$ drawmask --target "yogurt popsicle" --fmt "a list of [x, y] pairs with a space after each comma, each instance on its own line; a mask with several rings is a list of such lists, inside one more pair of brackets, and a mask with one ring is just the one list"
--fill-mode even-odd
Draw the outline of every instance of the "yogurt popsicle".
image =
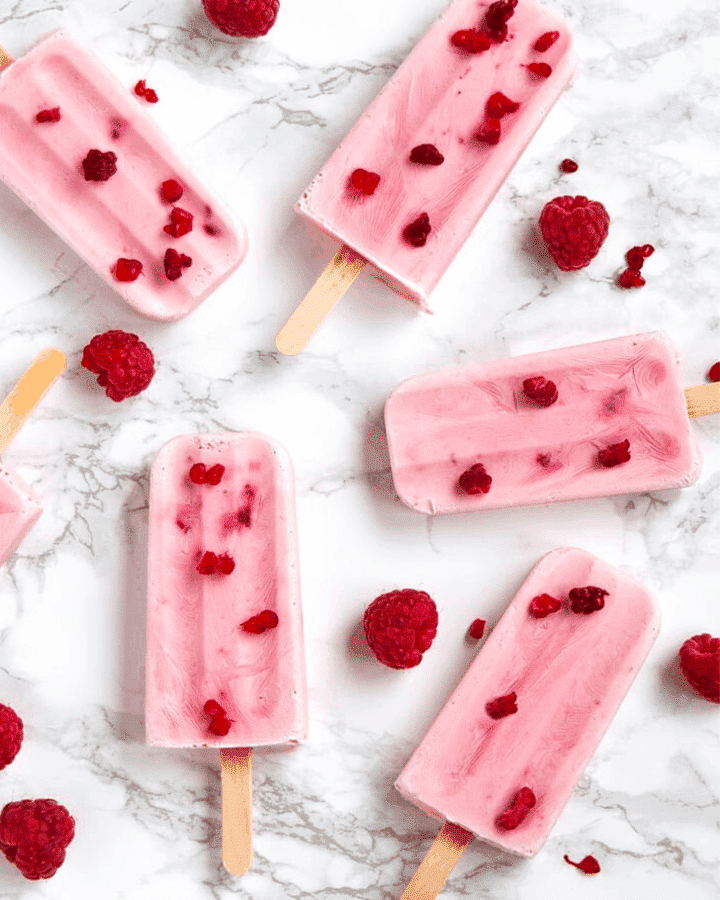
[[550, 552], [537, 563], [400, 774], [395, 786], [404, 796], [431, 815], [453, 825], [450, 834], [459, 852], [474, 836], [521, 856], [532, 856], [541, 848], [643, 663], [659, 631], [659, 612], [653, 599], [641, 585], [586, 551], [570, 547]]
[[176, 320], [191, 312], [240, 264], [247, 249], [243, 226], [235, 225], [174, 152], [130, 89], [123, 87], [91, 51], [64, 31], [49, 35], [22, 58], [0, 65], [0, 178], [136, 311], [155, 320]]
[[278, 348], [285, 353], [297, 352], [367, 261], [389, 285], [425, 309], [427, 299], [568, 82], [574, 69], [571, 32], [561, 18], [534, 0], [453, 0], [308, 186], [297, 203], [297, 211], [343, 245], [322, 277], [278, 336]]
[[264, 745], [293, 744], [305, 738], [307, 729], [307, 699], [296, 537], [293, 472], [285, 450], [261, 434], [248, 432], [177, 436], [157, 453], [150, 475], [146, 692], [146, 742], [159, 747], [220, 747], [223, 772], [223, 856], [226, 867], [236, 875], [248, 870], [251, 859], [249, 748]]
[[385, 406], [385, 420], [394, 485], [401, 500], [415, 510], [435, 514], [683, 487], [695, 481], [700, 474], [701, 458], [698, 442], [687, 417], [720, 411], [720, 386], [703, 385], [683, 391], [682, 366], [676, 349], [663, 333], [647, 333], [446, 370], [409, 379], [392, 392]]

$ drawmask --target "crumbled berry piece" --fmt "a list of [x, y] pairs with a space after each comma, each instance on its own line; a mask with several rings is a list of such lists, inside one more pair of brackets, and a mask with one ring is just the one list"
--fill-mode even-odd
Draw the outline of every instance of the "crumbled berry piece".
[[192, 258], [179, 252], [173, 248], [168, 248], [164, 256], [164, 267], [167, 279], [173, 281], [181, 277], [183, 269], [192, 265]]
[[8, 860], [17, 867], [23, 876], [30, 880], [46, 879], [52, 877], [64, 861], [67, 847], [75, 835], [75, 821], [66, 808], [52, 799], [23, 800], [7, 803], [0, 813], [0, 848]]
[[605, 604], [605, 597], [609, 595], [609, 591], [593, 586], [584, 586], [586, 587], [574, 588], [569, 591], [570, 606], [574, 613], [589, 614], [602, 609]]
[[707, 381], [711, 383], [720, 382], [720, 361], [713, 364], [709, 369], [707, 375]]
[[162, 183], [160, 190], [161, 195], [164, 200], [169, 203], [175, 203], [181, 198], [184, 192], [183, 186], [176, 179], [168, 179]]
[[519, 790], [506, 810], [498, 816], [495, 823], [498, 828], [506, 830], [512, 830], [518, 827], [524, 820], [530, 811], [536, 804], [536, 798], [533, 791], [528, 787], [524, 787]]
[[206, 715], [210, 716], [210, 722], [208, 726], [208, 730], [211, 734], [221, 737], [227, 735], [232, 724], [232, 720], [229, 719], [225, 710], [216, 700], [212, 699], [204, 703], [203, 710]]
[[90, 181], [102, 182], [106, 181], [116, 173], [117, 169], [117, 156], [113, 151], [103, 152], [97, 149], [91, 149], [83, 161], [82, 164], [85, 180]]
[[235, 561], [227, 553], [218, 555], [217, 558], [216, 565], [218, 573], [226, 575], [231, 574], [235, 567]]
[[231, 574], [235, 567], [235, 561], [227, 554], [216, 554], [211, 551], [205, 551], [196, 565], [196, 568], [199, 574], [204, 575], [220, 574], [225, 575]]
[[241, 628], [248, 633], [260, 634], [269, 629], [274, 629], [278, 624], [279, 619], [276, 613], [272, 610], [266, 609], [242, 623]]
[[653, 254], [655, 249], [652, 245], [648, 244], [640, 246], [635, 246], [631, 248], [626, 252], [625, 257], [629, 268], [641, 269], [646, 258]]
[[39, 123], [55, 123], [61, 120], [61, 116], [60, 107], [55, 107], [53, 108], [45, 109], [38, 112], [36, 116], [36, 121]]
[[444, 162], [444, 157], [437, 148], [432, 144], [421, 144], [412, 149], [409, 157], [410, 161], [418, 164], [425, 165], [438, 166]]
[[423, 653], [429, 649], [437, 632], [438, 615], [435, 603], [426, 592], [412, 589], [392, 590], [379, 596], [366, 609], [363, 618], [363, 627], [367, 642], [378, 661], [392, 668], [404, 669], [416, 666], [421, 662]]
[[646, 282], [642, 276], [639, 268], [632, 268], [628, 267], [618, 276], [617, 283], [620, 287], [627, 289], [644, 286]]
[[191, 231], [193, 227], [193, 215], [187, 211], [179, 207], [173, 207], [171, 211], [169, 224], [164, 226], [164, 232], [176, 238], [183, 236]]
[[458, 479], [458, 487], [464, 493], [470, 495], [486, 494], [490, 490], [492, 479], [482, 463], [476, 463], [463, 472]]
[[558, 267], [564, 271], [578, 270], [587, 266], [598, 253], [608, 233], [610, 220], [608, 213], [602, 204], [582, 196], [561, 196], [553, 199], [544, 206], [540, 216], [539, 223], [544, 242], [550, 255]]
[[415, 247], [420, 247], [424, 246], [431, 231], [432, 230], [428, 214], [423, 212], [417, 219], [407, 225], [403, 230], [402, 235], [405, 241]]
[[559, 165], [560, 170], [565, 173], [569, 174], [577, 171], [579, 167], [577, 162], [569, 158], [564, 158]]
[[141, 261], [135, 259], [119, 258], [116, 262], [114, 272], [115, 278], [121, 282], [132, 282], [136, 280], [143, 271], [143, 265]]
[[546, 593], [543, 593], [533, 598], [529, 605], [529, 611], [530, 615], [536, 618], [544, 618], [551, 614], [561, 610], [562, 601]]
[[598, 462], [603, 466], [609, 468], [622, 464], [629, 461], [631, 457], [630, 452], [630, 444], [628, 438], [627, 440], [610, 445], [598, 452]]
[[489, 98], [486, 104], [486, 109], [487, 115], [491, 118], [495, 118], [499, 119], [506, 115], [514, 112], [518, 110], [521, 105], [517, 102], [513, 101], [501, 92], [495, 92]]
[[720, 703], [720, 638], [713, 637], [708, 633], [703, 633], [692, 637], [683, 643], [679, 651], [680, 668], [689, 685], [702, 697], [714, 703]]
[[84, 348], [81, 363], [83, 367], [98, 375], [98, 384], [105, 389], [106, 395], [114, 401], [118, 402], [142, 392], [148, 387], [155, 373], [154, 357], [150, 348], [135, 335], [119, 330], [112, 330], [94, 336]]
[[554, 470], [560, 468], [560, 463], [549, 453], [538, 453], [536, 456], [536, 462], [543, 468], [550, 470]]
[[155, 90], [147, 87], [146, 82], [143, 78], [137, 82], [134, 88], [134, 93], [143, 98], [150, 103], [158, 103], [158, 96]]
[[266, 35], [275, 22], [279, 9], [279, 0], [203, 0], [203, 8], [209, 20], [224, 33], [231, 36], [237, 36], [252, 38]]
[[536, 404], [541, 407], [548, 407], [554, 404], [558, 398], [558, 391], [555, 383], [542, 376], [534, 376], [523, 381], [523, 390], [526, 396]]
[[485, 29], [489, 32], [491, 38], [494, 42], [499, 43], [507, 39], [508, 33], [507, 23], [514, 13], [518, 0], [497, 0], [489, 6], [485, 16], [484, 25]]
[[543, 34], [536, 40], [533, 46], [533, 49], [538, 52], [545, 52], [559, 39], [560, 35], [559, 31], [551, 31]]
[[246, 484], [243, 491], [244, 502], [234, 515], [230, 516], [227, 522], [227, 527], [231, 529], [239, 527], [251, 527], [253, 509], [256, 497], [256, 490], [250, 484]]
[[225, 467], [221, 464], [215, 464], [206, 471], [205, 478], [205, 483], [212, 485], [217, 485], [221, 480], [225, 471]]
[[597, 860], [593, 856], [589, 855], [585, 856], [581, 861], [577, 862], [570, 860], [568, 856], [564, 854], [563, 858], [567, 863], [577, 868], [585, 874], [596, 874], [600, 872], [600, 866]]
[[3, 769], [14, 760], [22, 745], [24, 730], [22, 720], [12, 708], [0, 703], [0, 769]]
[[191, 466], [188, 474], [191, 481], [195, 484], [204, 484], [206, 481], [206, 477], [207, 467], [202, 463], [196, 463]]
[[492, 42], [486, 31], [475, 29], [467, 29], [455, 32], [451, 37], [451, 42], [455, 47], [471, 54], [475, 54], [487, 51], [492, 46]]
[[500, 120], [496, 117], [488, 117], [483, 123], [475, 134], [475, 138], [479, 141], [491, 145], [495, 145], [499, 143], [501, 135], [501, 127]]
[[552, 67], [548, 64], [544, 62], [534, 62], [527, 65], [526, 68], [534, 75], [541, 78], [548, 78], [552, 73]]
[[471, 624], [468, 630], [469, 637], [475, 640], [479, 640], [483, 636], [485, 629], [486, 621], [477, 617]]
[[350, 180], [351, 186], [358, 192], [368, 196], [372, 195], [375, 191], [381, 179], [379, 174], [361, 168], [357, 168], [351, 173]]
[[216, 237], [221, 233], [219, 228], [213, 224], [207, 223], [203, 225], [203, 229], [208, 236]]
[[499, 719], [514, 714], [518, 711], [517, 702], [517, 695], [515, 691], [510, 693], [493, 699], [487, 702], [485, 708], [488, 715], [494, 719]]
[[111, 127], [110, 136], [113, 140], [118, 140], [127, 126], [127, 122], [117, 117], [111, 117], [110, 122]]

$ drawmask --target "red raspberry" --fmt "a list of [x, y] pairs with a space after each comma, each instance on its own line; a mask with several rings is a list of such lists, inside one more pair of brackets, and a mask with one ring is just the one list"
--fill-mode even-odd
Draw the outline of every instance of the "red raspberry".
[[116, 263], [114, 271], [115, 278], [121, 282], [132, 282], [136, 280], [143, 271], [143, 266], [141, 261], [135, 259], [119, 258]]
[[720, 361], [713, 364], [708, 371], [707, 376], [707, 381], [711, 383], [720, 382]]
[[418, 164], [436, 166], [444, 163], [444, 157], [434, 145], [430, 144], [421, 144], [412, 149], [409, 157], [410, 161]]
[[407, 225], [403, 230], [402, 234], [405, 241], [415, 247], [420, 247], [424, 246], [432, 229], [429, 218], [428, 213], [423, 213], [416, 219]]
[[495, 823], [498, 828], [506, 830], [512, 830], [518, 827], [527, 816], [530, 811], [536, 804], [536, 798], [533, 791], [528, 787], [524, 787], [519, 790], [506, 810], [498, 816]]
[[489, 98], [486, 104], [486, 112], [489, 117], [499, 119], [508, 114], [516, 111], [521, 107], [519, 103], [512, 100], [500, 92], [495, 92]]
[[244, 489], [245, 504], [237, 511], [236, 521], [239, 526], [244, 527], [251, 527], [252, 514], [256, 493], [254, 488], [247, 484]]
[[196, 565], [197, 572], [202, 575], [209, 575], [218, 574], [227, 575], [231, 574], [235, 567], [235, 561], [227, 554], [217, 554], [211, 551], [205, 551]]
[[567, 863], [577, 868], [585, 874], [596, 874], [600, 872], [600, 866], [597, 860], [592, 855], [585, 856], [581, 861], [577, 862], [570, 860], [568, 856], [564, 854], [563, 858]]
[[561, 601], [546, 593], [544, 593], [533, 598], [529, 605], [529, 614], [536, 618], [544, 618], [553, 613], [559, 611], [562, 605]]
[[507, 23], [514, 13], [518, 0], [497, 0], [489, 6], [485, 16], [484, 25], [493, 41], [499, 43], [507, 39], [508, 32]]
[[625, 257], [629, 268], [637, 269], [641, 269], [645, 259], [654, 253], [654, 247], [649, 244], [639, 246], [635, 246], [631, 248], [626, 252]]
[[562, 160], [559, 166], [560, 170], [565, 173], [573, 173], [578, 170], [579, 167], [577, 162], [571, 159], [567, 158]]
[[267, 34], [275, 22], [279, 9], [279, 0], [203, 0], [203, 7], [209, 20], [224, 33], [231, 36], [238, 36], [253, 38]]
[[211, 718], [207, 731], [216, 736], [222, 737], [228, 734], [233, 721], [228, 718], [225, 710], [216, 700], [212, 699], [206, 702], [203, 707], [203, 711]]
[[191, 481], [195, 484], [204, 484], [217, 485], [221, 480], [225, 470], [224, 466], [220, 464], [216, 464], [208, 469], [203, 463], [197, 463], [192, 465], [188, 473]]
[[497, 697], [492, 700], [487, 702], [485, 708], [488, 715], [494, 719], [499, 719], [518, 712], [517, 701], [517, 696], [514, 691], [509, 694]]
[[479, 640], [483, 636], [485, 629], [486, 621], [479, 618], [476, 618], [471, 624], [468, 630], [469, 637], [475, 640]]
[[603, 466], [609, 468], [622, 464], [629, 461], [631, 457], [629, 439], [624, 441], [610, 445], [598, 452], [598, 462]]
[[550, 65], [544, 62], [534, 62], [527, 65], [526, 68], [534, 75], [541, 78], [548, 78], [552, 73], [552, 69]]
[[479, 141], [491, 145], [495, 145], [499, 143], [501, 135], [501, 125], [500, 120], [496, 117], [489, 117], [483, 123], [475, 134], [475, 138]]
[[8, 860], [18, 868], [25, 878], [32, 880], [46, 879], [54, 875], [65, 859], [65, 851], [75, 835], [75, 821], [66, 808], [51, 799], [17, 801], [6, 804], [0, 813], [0, 848]]
[[173, 281], [181, 277], [183, 269], [192, 265], [192, 258], [179, 252], [173, 248], [168, 248], [164, 256], [164, 267], [167, 279]]
[[628, 268], [620, 274], [617, 280], [618, 285], [623, 288], [627, 289], [644, 286], [646, 282], [640, 273], [640, 268]]
[[545, 52], [559, 39], [560, 35], [559, 31], [551, 31], [545, 33], [539, 37], [533, 45], [533, 49], [538, 52]]
[[542, 376], [536, 376], [523, 380], [523, 388], [525, 395], [540, 407], [548, 407], [556, 402], [558, 398], [558, 392], [555, 383]]
[[193, 215], [184, 209], [177, 207], [173, 207], [170, 216], [170, 223], [164, 226], [164, 232], [176, 238], [183, 236], [191, 231], [193, 226]]
[[361, 168], [357, 168], [351, 174], [350, 179], [350, 183], [353, 188], [360, 193], [369, 196], [374, 193], [381, 179], [379, 174]]
[[14, 760], [22, 744], [24, 731], [22, 720], [12, 708], [0, 703], [0, 769], [4, 768]]
[[492, 43], [491, 39], [485, 31], [474, 29], [456, 31], [451, 37], [451, 42], [455, 47], [469, 53], [474, 54], [480, 53], [487, 50], [491, 47]]
[[416, 666], [421, 662], [423, 653], [429, 649], [437, 631], [438, 615], [435, 603], [426, 592], [412, 589], [393, 590], [379, 596], [366, 608], [363, 618], [363, 628], [368, 645], [380, 662], [394, 669], [404, 669]]
[[139, 96], [144, 98], [148, 103], [158, 103], [158, 96], [155, 90], [147, 87], [145, 80], [139, 80], [134, 87], [134, 93]]
[[680, 668], [688, 683], [700, 696], [714, 703], [720, 703], [720, 638], [713, 637], [708, 633], [703, 633], [692, 637], [683, 643], [679, 651]]
[[587, 586], [579, 588], [574, 588], [569, 591], [570, 606], [574, 613], [590, 614], [603, 608], [605, 603], [605, 597], [609, 595], [609, 591], [593, 586]]
[[489, 492], [492, 480], [482, 463], [476, 463], [462, 473], [458, 480], [458, 487], [464, 493], [471, 495], [485, 494]]
[[162, 198], [169, 203], [175, 203], [181, 198], [184, 192], [183, 186], [176, 179], [168, 179], [162, 183], [160, 191]]
[[82, 163], [85, 180], [92, 181], [102, 182], [106, 181], [116, 173], [117, 169], [117, 156], [113, 151], [103, 152], [97, 149], [91, 149], [86, 156]]
[[119, 330], [111, 330], [95, 336], [84, 349], [81, 363], [83, 367], [98, 375], [98, 384], [106, 389], [106, 395], [114, 401], [118, 402], [140, 393], [148, 387], [155, 373], [154, 358], [151, 349], [135, 335]]
[[36, 121], [39, 123], [55, 123], [61, 120], [60, 107], [55, 107], [53, 108], [45, 109], [38, 112], [36, 116]]
[[577, 270], [586, 267], [598, 253], [608, 233], [610, 220], [608, 213], [602, 204], [582, 196], [559, 196], [548, 202], [541, 212], [539, 223], [544, 242], [550, 255], [561, 270], [566, 271]]
[[277, 614], [271, 610], [267, 609], [252, 617], [241, 624], [241, 628], [248, 633], [260, 634], [267, 630], [277, 627], [279, 620]]

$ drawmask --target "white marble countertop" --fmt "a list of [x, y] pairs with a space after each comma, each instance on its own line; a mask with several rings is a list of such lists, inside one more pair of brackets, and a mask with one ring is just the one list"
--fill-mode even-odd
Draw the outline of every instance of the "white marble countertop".
[[[575, 79], [541, 128], [432, 297], [433, 315], [424, 314], [363, 273], [302, 355], [288, 359], [275, 352], [273, 337], [334, 250], [333, 242], [296, 217], [292, 205], [319, 166], [444, 6], [444, 0], [283, 3], [276, 26], [257, 42], [223, 37], [206, 22], [198, 0], [15, 0], [0, 9], [0, 43], [17, 57], [48, 31], [64, 26], [91, 40], [107, 65], [128, 86], [145, 77], [161, 98], [149, 111], [202, 178], [247, 225], [251, 249], [242, 267], [193, 314], [177, 324], [152, 323], [135, 314], [6, 188], [0, 185], [0, 383], [8, 389], [42, 347], [56, 345], [68, 354], [69, 368], [5, 455], [40, 495], [46, 512], [0, 574], [0, 695], [26, 722], [22, 753], [0, 775], [0, 804], [25, 797], [54, 797], [75, 815], [78, 830], [62, 869], [47, 882], [27, 882], [0, 857], [0, 897], [93, 898], [398, 898], [437, 832], [437, 823], [397, 795], [392, 781], [477, 650], [464, 634], [475, 616], [493, 624], [538, 557], [555, 547], [576, 544], [631, 572], [656, 595], [664, 620], [658, 641], [543, 850], [532, 860], [519, 860], [474, 841], [445, 885], [443, 897], [704, 900], [720, 896], [718, 708], [694, 695], [680, 679], [676, 650], [691, 634], [720, 631], [720, 417], [694, 423], [705, 458], [701, 478], [687, 490], [456, 516], [425, 516], [405, 508], [394, 496], [381, 417], [385, 397], [399, 381], [423, 370], [661, 328], [680, 346], [688, 384], [700, 383], [719, 354], [720, 21], [715, 0], [552, 3], [573, 25], [580, 61]], [[147, 476], [155, 450], [176, 433], [248, 429], [266, 432], [287, 447], [296, 470], [311, 721], [308, 743], [290, 751], [257, 751], [254, 763], [255, 864], [243, 879], [227, 875], [220, 860], [219, 771], [215, 752], [149, 749], [143, 741]], [[436, 641], [418, 668], [389, 671], [369, 657], [358, 626], [371, 599], [395, 587], [418, 587], [435, 597], [441, 618]], [[535, 223], [544, 202], [561, 193], [584, 194], [605, 204], [613, 218], [608, 238], [595, 262], [579, 273], [561, 274], [537, 249]], [[110, 327], [135, 332], [155, 351], [158, 373], [144, 394], [116, 405], [79, 364], [83, 345]], [[650, 242], [657, 250], [645, 265], [646, 287], [625, 292], [614, 284], [629, 246]], [[591, 878], [564, 863], [593, 853], [602, 871]], [[580, 163], [572, 176], [557, 171], [564, 156]]]

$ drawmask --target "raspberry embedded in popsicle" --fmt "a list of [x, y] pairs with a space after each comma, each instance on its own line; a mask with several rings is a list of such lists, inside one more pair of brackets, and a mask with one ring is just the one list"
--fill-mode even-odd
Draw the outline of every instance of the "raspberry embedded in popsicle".
[[517, 700], [517, 694], [513, 691], [506, 695], [499, 696], [487, 702], [485, 706], [486, 711], [489, 716], [494, 719], [500, 719], [518, 712]]
[[85, 181], [106, 182], [117, 172], [117, 155], [111, 151], [104, 152], [97, 149], [90, 149], [83, 160], [82, 165]]

